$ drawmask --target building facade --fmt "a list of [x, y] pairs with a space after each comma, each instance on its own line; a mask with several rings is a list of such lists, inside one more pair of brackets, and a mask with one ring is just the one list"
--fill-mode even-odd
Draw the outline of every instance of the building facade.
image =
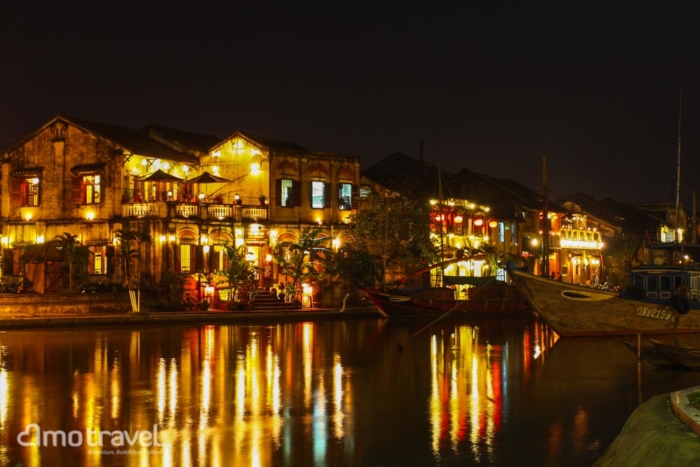
[[248, 259], [260, 267], [259, 286], [277, 282], [279, 272], [271, 258], [271, 250], [280, 241], [294, 241], [305, 227], [320, 227], [325, 234], [341, 242], [348, 228], [348, 218], [356, 209], [360, 167], [360, 157], [308, 150], [293, 143], [236, 131], [224, 139], [151, 125], [142, 131], [59, 115], [3, 153], [0, 213], [0, 247], [2, 251], [2, 275], [9, 278], [22, 276], [22, 254], [29, 246], [49, 241], [66, 233], [77, 236], [90, 252], [88, 271], [92, 279], [106, 280], [114, 284], [119, 282], [116, 253], [117, 232], [127, 228], [146, 233], [151, 240], [140, 245], [144, 271], [160, 282], [167, 273], [212, 273], [225, 267], [224, 244], [244, 247]]

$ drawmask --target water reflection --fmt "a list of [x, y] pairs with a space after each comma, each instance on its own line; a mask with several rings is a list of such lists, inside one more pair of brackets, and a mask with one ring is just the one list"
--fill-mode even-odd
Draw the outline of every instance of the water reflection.
[[[426, 328], [424, 323], [371, 320], [318, 323], [292, 323], [269, 326], [217, 326], [128, 329], [5, 332], [0, 334], [0, 464], [93, 466], [366, 465], [428, 464], [458, 460], [473, 464], [502, 465], [532, 452], [533, 439], [542, 447], [537, 465], [567, 463], [567, 451], [583, 457], [599, 439], [599, 415], [589, 403], [593, 393], [613, 390], [615, 383], [604, 378], [636, 365], [621, 343], [609, 340], [585, 346], [579, 341], [560, 341], [545, 325], [533, 320], [486, 319], [472, 322], [441, 322]], [[41, 437], [49, 431], [83, 434], [83, 444], [64, 447]], [[26, 447], [17, 438], [31, 423], [38, 426], [24, 437]], [[635, 390], [633, 374], [628, 390]]]
[[480, 326], [462, 324], [444, 328], [432, 333], [430, 341], [430, 365], [431, 391], [428, 403], [431, 432], [431, 446], [435, 459], [440, 460], [446, 448], [452, 451], [450, 457], [461, 456], [460, 449], [468, 449], [476, 462], [493, 463], [495, 437], [501, 429], [504, 401], [508, 396], [508, 373], [521, 371], [529, 374], [534, 360], [543, 360], [546, 352], [559, 338], [539, 322], [532, 327], [524, 329], [522, 342], [491, 342], [480, 337]]

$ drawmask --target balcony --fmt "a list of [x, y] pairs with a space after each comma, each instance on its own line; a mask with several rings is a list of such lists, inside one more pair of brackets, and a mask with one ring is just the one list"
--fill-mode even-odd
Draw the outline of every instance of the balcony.
[[140, 203], [126, 203], [122, 205], [122, 217], [140, 218], [147, 217], [161, 217], [198, 218], [205, 220], [217, 221], [232, 220], [237, 222], [248, 221], [260, 222], [269, 220], [269, 207], [254, 205], [237, 205], [213, 203], [160, 202], [144, 202]]
[[150, 202], [140, 203], [128, 203], [122, 205], [122, 213], [123, 217], [133, 217], [140, 218], [152, 216], [161, 216], [165, 214], [164, 203]]
[[603, 245], [601, 233], [599, 231], [595, 231], [575, 229], [562, 229], [560, 232], [560, 243], [562, 248], [601, 249]]

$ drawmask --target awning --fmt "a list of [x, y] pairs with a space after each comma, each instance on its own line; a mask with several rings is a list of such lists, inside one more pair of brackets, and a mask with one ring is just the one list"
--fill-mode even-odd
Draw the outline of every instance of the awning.
[[43, 174], [44, 167], [31, 167], [29, 168], [20, 168], [13, 170], [10, 174], [13, 176], [35, 176]]
[[93, 163], [91, 164], [79, 164], [74, 166], [70, 169], [71, 173], [76, 174], [83, 174], [88, 173], [103, 172], [106, 167], [106, 163]]

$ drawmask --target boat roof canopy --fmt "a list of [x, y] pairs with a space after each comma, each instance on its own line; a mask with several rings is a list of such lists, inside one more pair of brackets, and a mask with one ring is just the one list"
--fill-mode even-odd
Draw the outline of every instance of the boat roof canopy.
[[479, 277], [471, 276], [444, 276], [443, 281], [445, 285], [469, 285], [476, 286], [480, 287], [488, 285], [505, 285], [505, 282], [501, 281], [497, 279], [493, 276]]

